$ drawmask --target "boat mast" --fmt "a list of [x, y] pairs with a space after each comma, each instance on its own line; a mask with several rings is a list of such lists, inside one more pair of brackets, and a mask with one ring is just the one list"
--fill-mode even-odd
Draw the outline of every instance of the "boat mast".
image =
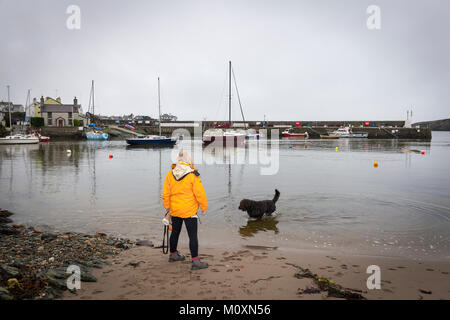
[[12, 132], [11, 115], [11, 111], [10, 94], [10, 87], [11, 86], [7, 85], [8, 99], [8, 105], [9, 115], [9, 119], [10, 135]]
[[92, 95], [92, 102], [93, 118], [94, 123], [95, 121], [95, 114], [94, 107], [95, 109], [94, 102], [94, 80], [92, 80], [92, 85], [91, 89]]
[[229, 124], [231, 128], [231, 80], [232, 82], [231, 77], [232, 70], [231, 61], [229, 61]]
[[160, 79], [158, 76], [158, 101], [159, 117], [159, 136], [161, 136], [161, 113], [160, 96]]

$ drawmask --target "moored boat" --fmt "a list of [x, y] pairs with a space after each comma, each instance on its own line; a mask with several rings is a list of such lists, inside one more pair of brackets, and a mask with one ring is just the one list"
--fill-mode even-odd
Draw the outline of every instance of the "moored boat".
[[292, 129], [286, 129], [286, 130], [282, 132], [282, 136], [285, 137], [305, 137], [307, 136], [306, 132], [304, 133], [296, 133], [292, 132]]
[[368, 138], [368, 133], [353, 133], [351, 128], [349, 127], [342, 127], [331, 133], [332, 136], [338, 136], [341, 138]]
[[230, 130], [216, 129], [209, 129], [204, 132], [202, 140], [205, 145], [213, 144], [216, 146], [227, 147], [240, 146], [244, 144], [247, 137], [245, 131]]
[[14, 134], [16, 135], [11, 135], [1, 138], [0, 139], [0, 144], [34, 144], [39, 143], [39, 138], [33, 135], [29, 134], [28, 135], [22, 134]]
[[109, 136], [108, 134], [101, 131], [99, 131], [93, 130], [95, 131], [90, 131], [86, 133], [86, 138], [89, 140], [107, 140]]
[[240, 99], [235, 76], [232, 67], [231, 61], [229, 61], [229, 69], [228, 67], [229, 75], [228, 79], [229, 81], [228, 110], [228, 122], [224, 124], [218, 125], [213, 129], [208, 129], [203, 134], [202, 140], [204, 145], [212, 144], [218, 147], [235, 147], [244, 145], [246, 139], [259, 139], [260, 135], [255, 131], [243, 129], [232, 129], [231, 111], [232, 99], [232, 76], [233, 78], [236, 91], [236, 95], [239, 103], [240, 109], [244, 124], [244, 128], [247, 127]]
[[172, 146], [176, 144], [177, 140], [172, 138], [165, 137], [165, 136], [152, 135], [149, 135], [145, 136], [138, 136], [134, 138], [132, 138], [126, 139], [127, 144], [135, 146]]
[[[170, 146], [174, 146], [178, 140], [161, 135], [161, 115], [160, 92], [160, 79], [158, 76], [158, 99], [159, 121], [159, 135], [144, 135], [133, 138], [126, 139], [127, 144], [131, 146], [153, 146], [157, 147]], [[126, 127], [129, 125], [125, 125]]]
[[[92, 129], [88, 132], [86, 132], [86, 138], [89, 140], [107, 140], [109, 136], [109, 134], [102, 132], [103, 128], [101, 128], [97, 127], [95, 123], [90, 123], [89, 126]], [[94, 80], [92, 80], [91, 90], [90, 95], [89, 105], [88, 109], [91, 110], [91, 106], [90, 104], [92, 100], [92, 117], [95, 121], [95, 105], [94, 96], [95, 98], [94, 89]]]
[[50, 141], [50, 137], [46, 136], [42, 136], [39, 132], [35, 132], [34, 135], [36, 137], [39, 139], [39, 142], [48, 142]]

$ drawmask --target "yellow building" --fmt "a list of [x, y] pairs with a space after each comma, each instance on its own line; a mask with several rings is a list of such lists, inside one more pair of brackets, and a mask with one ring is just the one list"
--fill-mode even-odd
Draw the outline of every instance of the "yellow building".
[[[33, 117], [42, 117], [41, 108], [41, 103], [40, 101], [39, 103], [35, 97], [32, 104], [30, 107], [30, 116]], [[50, 97], [46, 97], [46, 99], [44, 101], [44, 105], [62, 105], [60, 96], [59, 98], [54, 99]], [[41, 102], [42, 101], [43, 98], [41, 98]]]

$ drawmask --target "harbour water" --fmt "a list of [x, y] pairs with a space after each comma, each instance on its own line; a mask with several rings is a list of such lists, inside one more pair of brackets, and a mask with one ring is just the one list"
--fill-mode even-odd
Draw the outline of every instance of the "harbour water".
[[[209, 201], [208, 215], [200, 219], [200, 244], [224, 246], [239, 244], [262, 244], [295, 249], [328, 250], [351, 254], [392, 256], [424, 260], [449, 260], [450, 252], [450, 132], [433, 132], [432, 142], [404, 140], [283, 140], [279, 141], [279, 169], [275, 175], [261, 175], [259, 164], [197, 164]], [[0, 145], [0, 207], [14, 212], [14, 222], [67, 231], [94, 232], [99, 231], [130, 238], [149, 238], [158, 242], [162, 236], [162, 223], [163, 211], [161, 200], [162, 184], [171, 164], [172, 149], [129, 149], [124, 141], [70, 141], [33, 145]], [[241, 198], [260, 200], [272, 198], [276, 187], [282, 193], [275, 214], [260, 221], [251, 220], [238, 207]], [[401, 148], [424, 150], [426, 154], [402, 152]], [[246, 154], [246, 148], [238, 148], [231, 151], [236, 154]], [[373, 164], [376, 160], [379, 164], [376, 169]]]

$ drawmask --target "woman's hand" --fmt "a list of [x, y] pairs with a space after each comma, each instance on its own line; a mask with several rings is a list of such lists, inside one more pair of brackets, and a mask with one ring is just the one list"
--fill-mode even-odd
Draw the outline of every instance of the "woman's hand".
[[206, 211], [203, 211], [201, 212], [204, 217], [206, 215]]

